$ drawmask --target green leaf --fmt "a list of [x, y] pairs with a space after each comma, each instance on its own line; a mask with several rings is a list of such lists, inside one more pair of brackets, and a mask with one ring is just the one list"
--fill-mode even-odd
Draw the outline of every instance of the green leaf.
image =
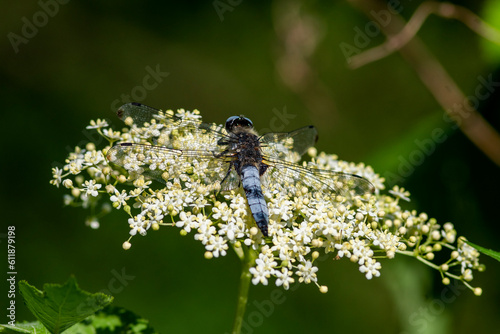
[[109, 306], [91, 316], [80, 323], [68, 329], [64, 334], [78, 334], [111, 333], [144, 334], [153, 334], [158, 333], [150, 326], [148, 321], [128, 310], [117, 307]]
[[[139, 334], [154, 334], [158, 333], [149, 325], [149, 321], [128, 310], [119, 307], [107, 306], [102, 310], [88, 317], [82, 321], [65, 330], [63, 334], [75, 334], [116, 333]], [[32, 334], [47, 334], [51, 333], [38, 321], [37, 322], [16, 324], [16, 326], [4, 325], [0, 325], [0, 333], [19, 334], [17, 333]]]
[[39, 321], [52, 333], [60, 333], [98, 311], [113, 301], [113, 297], [100, 293], [91, 294], [78, 288], [75, 277], [71, 277], [64, 285], [54, 284], [44, 284], [43, 292], [30, 285], [25, 281], [20, 281], [19, 284], [21, 294], [25, 300], [27, 306]]
[[50, 333], [40, 322], [36, 321], [37, 322], [32, 322], [16, 323], [15, 326], [7, 325], [0, 325], [0, 333], [4, 333], [13, 334], [22, 333], [35, 334], [33, 333], [40, 334], [48, 334]]
[[485, 248], [477, 245], [469, 241], [465, 240], [463, 240], [463, 241], [476, 249], [480, 252], [497, 260], [498, 261], [500, 261], [500, 252], [494, 251], [490, 249]]

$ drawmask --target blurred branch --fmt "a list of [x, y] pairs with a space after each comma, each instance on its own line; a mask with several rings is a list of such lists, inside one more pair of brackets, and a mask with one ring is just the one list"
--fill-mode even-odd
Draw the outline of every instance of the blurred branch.
[[[472, 106], [464, 94], [433, 55], [427, 49], [418, 36], [414, 36], [404, 44], [399, 46], [398, 50], [403, 58], [415, 71], [423, 83], [450, 117], [456, 122], [464, 134], [486, 155], [496, 164], [500, 167], [500, 136], [495, 130]], [[394, 14], [386, 25], [380, 25], [380, 29], [390, 40], [404, 30], [406, 25], [404, 20], [400, 15]], [[387, 11], [387, 2], [376, 0], [348, 0], [364, 12], [369, 17], [374, 12]]]
[[449, 3], [441, 3], [433, 1], [428, 1], [421, 4], [401, 31], [397, 34], [388, 37], [386, 42], [378, 46], [368, 50], [350, 58], [349, 66], [354, 69], [358, 68], [367, 64], [385, 57], [393, 53], [401, 48], [409, 42], [418, 32], [427, 18], [432, 14], [445, 18], [451, 19], [455, 19], [463, 23], [476, 33], [486, 39], [492, 42], [500, 45], [500, 32], [482, 20], [475, 14], [467, 8]]
[[277, 49], [276, 68], [278, 74], [284, 85], [299, 97], [307, 108], [313, 113], [316, 119], [325, 119], [325, 115], [336, 115], [335, 103], [326, 86], [321, 80], [311, 63], [311, 58], [316, 51], [319, 43], [324, 35], [324, 28], [320, 18], [306, 13], [302, 10], [300, 1], [281, 0], [275, 2], [273, 18], [276, 34], [279, 44]]

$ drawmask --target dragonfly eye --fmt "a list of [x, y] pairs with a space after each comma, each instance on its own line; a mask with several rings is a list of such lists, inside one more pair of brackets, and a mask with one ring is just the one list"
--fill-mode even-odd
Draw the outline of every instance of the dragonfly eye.
[[239, 127], [242, 128], [247, 128], [251, 129], [253, 128], [253, 124], [251, 120], [243, 116], [230, 116], [226, 121], [225, 127], [228, 132], [234, 132], [235, 129]]

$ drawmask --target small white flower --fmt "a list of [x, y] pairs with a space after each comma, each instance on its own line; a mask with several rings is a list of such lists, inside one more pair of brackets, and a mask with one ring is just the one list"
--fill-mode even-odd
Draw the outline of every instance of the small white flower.
[[109, 138], [115, 141], [123, 139], [121, 137], [121, 133], [118, 131], [114, 131], [111, 129], [103, 129], [103, 134]]
[[205, 248], [209, 251], [211, 251], [215, 257], [219, 257], [219, 255], [224, 256], [226, 255], [226, 251], [228, 248], [228, 246], [226, 242], [221, 236], [217, 235], [216, 236], [212, 236], [209, 241]]
[[305, 282], [307, 285], [311, 282], [316, 282], [317, 280], [316, 273], [319, 269], [317, 267], [313, 266], [311, 261], [307, 260], [304, 265], [299, 263], [298, 270], [296, 274], [301, 277], [299, 278], [299, 282]]
[[272, 205], [272, 206], [269, 211], [270, 214], [279, 216], [280, 219], [284, 221], [288, 221], [292, 216], [292, 210], [293, 201], [288, 200], [284, 199], [280, 199], [277, 205]]
[[469, 268], [473, 268], [479, 266], [479, 256], [480, 254], [478, 250], [464, 242], [459, 243], [459, 244], [457, 261], [461, 262], [461, 271], [463, 275], [468, 269], [468, 275], [472, 278], [472, 272]]
[[148, 222], [146, 222], [145, 218], [141, 213], [133, 218], [129, 218], [128, 221], [129, 225], [131, 228], [130, 235], [134, 236], [138, 231], [141, 235], [145, 236], [151, 224], [148, 224]]
[[58, 168], [59, 167], [54, 167], [56, 168], [52, 168], [53, 179], [49, 182], [54, 185], [55, 185], [59, 188], [60, 183], [61, 185], [62, 177], [63, 170]]
[[156, 210], [148, 212], [148, 216], [150, 220], [151, 224], [156, 223], [160, 224], [161, 223], [163, 222], [164, 215], [163, 215], [161, 210], [156, 209]]
[[[159, 137], [161, 133], [161, 131], [160, 131], [164, 126], [164, 124], [158, 123], [153, 123], [147, 128], [146, 128], [143, 134], [143, 137], [146, 138], [155, 137]], [[155, 122], [155, 120], [152, 121]]]
[[277, 264], [277, 262], [273, 260], [272, 253], [268, 252], [265, 253], [260, 253], [258, 259], [256, 259], [256, 264], [257, 266], [261, 266], [265, 269], [271, 272]]
[[196, 199], [188, 206], [192, 207], [194, 212], [198, 212], [209, 205], [208, 201], [203, 197], [200, 197]]
[[300, 228], [294, 228], [293, 231], [295, 236], [294, 238], [298, 243], [307, 244], [311, 242], [312, 236], [311, 226], [306, 222], [302, 222], [299, 227]]
[[284, 289], [288, 291], [290, 284], [294, 282], [294, 278], [291, 277], [293, 273], [293, 272], [288, 270], [288, 268], [282, 268], [282, 270], [280, 271], [276, 271], [275, 274], [277, 278], [276, 281], [276, 286], [283, 286]]
[[187, 233], [191, 232], [191, 229], [197, 229], [199, 226], [198, 217], [189, 213], [182, 211], [179, 215], [180, 220], [175, 224], [177, 228], [178, 227], [184, 229]]
[[139, 189], [141, 191], [149, 188], [149, 186], [152, 182], [153, 181], [147, 180], [147, 181], [143, 178], [145, 177], [141, 175], [138, 179], [134, 180], [133, 185]]
[[346, 242], [345, 242], [341, 244], [335, 244], [335, 248], [338, 250], [337, 255], [341, 258], [345, 256], [345, 257], [350, 258], [351, 256], [351, 251], [350, 253], [351, 247], [350, 243]]
[[84, 164], [84, 160], [80, 158], [68, 162], [70, 163], [66, 166], [68, 166], [70, 173], [76, 175], [80, 173], [83, 169]]
[[110, 126], [109, 125], [106, 120], [97, 119], [96, 121], [92, 120], [90, 121], [90, 125], [85, 128], [87, 129], [95, 129], [102, 128]]
[[201, 115], [199, 115], [199, 111], [197, 110], [191, 111], [187, 111], [184, 109], [178, 109], [176, 114], [174, 115], [177, 117], [187, 120], [199, 120], [201, 119]]
[[252, 282], [255, 286], [259, 283], [263, 283], [261, 284], [266, 285], [268, 284], [268, 277], [270, 277], [270, 272], [263, 267], [261, 266], [257, 266], [249, 269], [249, 271], [254, 277], [252, 278]]
[[396, 197], [400, 198], [406, 201], [410, 202], [410, 197], [409, 199], [410, 193], [407, 191], [402, 187], [401, 188], [398, 186], [394, 186], [393, 189], [388, 191], [388, 192]]
[[89, 166], [93, 165], [97, 165], [105, 160], [104, 156], [102, 152], [103, 151], [98, 151], [92, 150], [94, 151], [89, 151], [85, 153], [84, 158], [85, 162], [84, 164]]
[[194, 236], [195, 240], [201, 241], [205, 246], [208, 243], [212, 236], [216, 234], [217, 232], [216, 228], [215, 227], [211, 225], [211, 221], [207, 219], [204, 219], [199, 222], [200, 224], [197, 230], [199, 232]]
[[231, 202], [230, 207], [233, 211], [233, 215], [239, 217], [243, 217], [247, 215], [248, 213], [247, 207], [248, 207], [247, 203], [246, 198], [239, 194], [233, 198]]
[[96, 181], [94, 180], [89, 180], [91, 181], [86, 180], [81, 190], [85, 191], [85, 193], [88, 197], [88, 195], [95, 197], [98, 195], [98, 189], [99, 189], [103, 186], [100, 184], [96, 184]]
[[228, 240], [232, 241], [236, 241], [236, 239], [240, 239], [244, 238], [248, 230], [248, 229], [243, 221], [240, 217], [233, 217], [225, 224], [223, 223], [219, 224], [219, 229], [218, 233], [223, 236], [226, 236]]
[[212, 217], [215, 219], [219, 219], [223, 221], [227, 221], [233, 217], [234, 217], [232, 211], [229, 207], [227, 203], [223, 202], [225, 203], [221, 203], [217, 206], [216, 206], [212, 209], [213, 213]]
[[126, 205], [127, 204], [126, 201], [131, 197], [129, 196], [128, 196], [126, 191], [124, 190], [123, 189], [121, 193], [116, 189], [114, 189], [115, 193], [115, 194], [110, 197], [110, 199], [113, 203], [113, 207], [114, 206], [118, 209], [120, 209], [122, 205]]
[[373, 276], [377, 277], [381, 276], [380, 275], [379, 269], [381, 269], [381, 264], [374, 259], [369, 259], [371, 260], [365, 261], [365, 264], [361, 265], [359, 269], [361, 273], [365, 273], [365, 277], [368, 279], [372, 279]]

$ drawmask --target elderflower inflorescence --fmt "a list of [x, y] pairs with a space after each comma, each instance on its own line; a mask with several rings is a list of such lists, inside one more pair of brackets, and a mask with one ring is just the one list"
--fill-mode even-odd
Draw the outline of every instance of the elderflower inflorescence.
[[[274, 182], [271, 172], [263, 189], [269, 212], [269, 237], [264, 237], [257, 228], [247, 203], [243, 190], [220, 191], [220, 186], [206, 183], [207, 174], [211, 167], [201, 161], [171, 161], [154, 156], [147, 160], [147, 145], [163, 145], [175, 149], [212, 150], [218, 144], [205, 132], [182, 126], [183, 122], [200, 121], [199, 111], [190, 112], [181, 109], [174, 113], [169, 110], [143, 125], [134, 124], [130, 118], [125, 119], [126, 127], [119, 131], [108, 129], [108, 123], [102, 120], [92, 121], [86, 129], [98, 132], [110, 144], [98, 151], [92, 142], [84, 148], [77, 147], [69, 155], [62, 168], [54, 168], [51, 184], [69, 189], [71, 195], [65, 195], [64, 203], [68, 205], [90, 207], [95, 214], [87, 220], [94, 229], [99, 226], [98, 218], [110, 210], [110, 203], [98, 204], [108, 197], [112, 207], [129, 213], [130, 238], [122, 245], [126, 249], [131, 247], [130, 239], [137, 233], [144, 236], [150, 229], [157, 230], [163, 226], [179, 228], [182, 235], [190, 234], [204, 245], [206, 258], [225, 256], [230, 246], [238, 253], [251, 251], [257, 254], [254, 265], [250, 269], [253, 284], [269, 284], [269, 278], [274, 277], [275, 285], [288, 289], [292, 283], [314, 283], [325, 293], [328, 287], [319, 285], [317, 261], [324, 258], [320, 253], [333, 253], [335, 259], [346, 258], [359, 265], [359, 270], [368, 279], [380, 276], [381, 258], [393, 259], [397, 253], [412, 256], [440, 272], [446, 285], [450, 278], [458, 279], [474, 291], [481, 291], [469, 284], [473, 277], [473, 270], [483, 270], [484, 266], [478, 263], [479, 252], [458, 238], [452, 223], [439, 224], [425, 214], [403, 209], [399, 200], [410, 201], [410, 192], [396, 186], [385, 195], [380, 192], [384, 187], [384, 180], [368, 166], [338, 160], [336, 156], [309, 150], [312, 159], [307, 163], [307, 167], [346, 172], [364, 177], [376, 187], [375, 193], [348, 199], [335, 193], [329, 196], [310, 188]], [[143, 143], [144, 150], [120, 157], [121, 169], [111, 162], [117, 157], [106, 155], [115, 142]], [[432, 262], [435, 253], [447, 249], [450, 254], [449, 261], [439, 265]], [[177, 121], [174, 128], [168, 118], [161, 115], [175, 115]], [[153, 182], [147, 176], [160, 177], [164, 184]], [[148, 175], [140, 164], [148, 160]], [[221, 126], [211, 125], [215, 129], [223, 131]]]

